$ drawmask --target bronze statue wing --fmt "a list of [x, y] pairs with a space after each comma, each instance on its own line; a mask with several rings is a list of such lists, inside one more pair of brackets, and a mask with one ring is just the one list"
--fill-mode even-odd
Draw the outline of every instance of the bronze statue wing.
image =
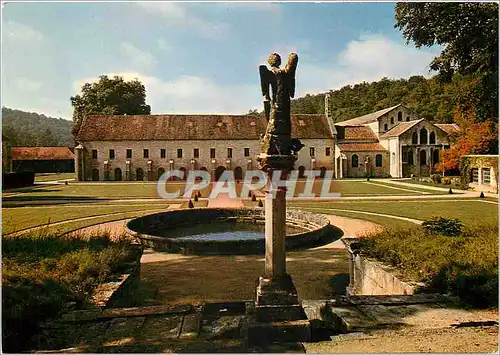
[[269, 71], [265, 65], [260, 65], [259, 68], [260, 77], [261, 85], [261, 89], [263, 97], [267, 100], [270, 100], [269, 90], [270, 82], [270, 75]]
[[293, 98], [295, 93], [295, 75], [298, 62], [298, 55], [295, 53], [291, 53], [288, 58], [288, 62], [285, 68], [285, 72], [287, 73], [287, 82], [288, 86], [290, 89], [290, 97]]
[[270, 103], [271, 99], [270, 98], [270, 93], [269, 93], [271, 81], [270, 78], [271, 74], [270, 72], [265, 65], [260, 65], [259, 68], [260, 77], [261, 83], [261, 88], [264, 101], [264, 110], [267, 121], [269, 121], [270, 117], [270, 108], [271, 110]]

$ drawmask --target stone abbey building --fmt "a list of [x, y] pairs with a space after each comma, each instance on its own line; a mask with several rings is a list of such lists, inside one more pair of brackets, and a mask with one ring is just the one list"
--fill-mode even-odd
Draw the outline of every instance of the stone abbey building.
[[[236, 179], [243, 179], [246, 170], [258, 169], [256, 157], [260, 152], [259, 136], [265, 133], [267, 122], [264, 115], [91, 115], [84, 118], [80, 129], [76, 137], [75, 166], [78, 180], [95, 181], [105, 180], [154, 181], [167, 170], [207, 170], [215, 180], [226, 170], [233, 170]], [[300, 139], [305, 146], [299, 153], [295, 166], [301, 176], [304, 170], [319, 170], [322, 176], [328, 170], [332, 170], [335, 178], [364, 177], [368, 174], [373, 177], [408, 177], [412, 174], [424, 176], [429, 174], [439, 161], [441, 149], [449, 148], [449, 134], [459, 129], [455, 124], [433, 124], [417, 116], [401, 104], [386, 109], [338, 123], [334, 123], [327, 109], [324, 115], [292, 114], [292, 137]], [[328, 107], [328, 96], [326, 96], [325, 107]]]

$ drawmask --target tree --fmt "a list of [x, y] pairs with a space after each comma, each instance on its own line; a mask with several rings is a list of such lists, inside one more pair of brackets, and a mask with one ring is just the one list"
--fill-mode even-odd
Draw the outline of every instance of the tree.
[[248, 115], [260, 115], [259, 111], [256, 109], [250, 109], [247, 114]]
[[105, 75], [99, 77], [99, 81], [92, 83], [85, 83], [81, 89], [81, 94], [70, 98], [74, 110], [73, 115], [74, 126], [72, 132], [74, 137], [78, 133], [82, 120], [85, 115], [96, 114], [121, 115], [126, 114], [132, 115], [137, 114], [150, 114], [151, 108], [145, 103], [146, 97], [146, 91], [144, 85], [136, 79], [129, 81], [125, 81], [122, 77], [116, 76], [112, 78]]
[[476, 79], [477, 83], [468, 94], [462, 97], [460, 104], [463, 109], [467, 110], [479, 102], [476, 106], [477, 114], [480, 120], [498, 118], [498, 3], [434, 3], [397, 3], [395, 9], [396, 27], [401, 30], [408, 43], [412, 40], [416, 47], [426, 46], [430, 47], [436, 44], [444, 46], [443, 52], [430, 63], [430, 68], [438, 72], [438, 77], [441, 81], [450, 82], [456, 73]]
[[[453, 142], [450, 149], [443, 150], [440, 164], [437, 170], [451, 170], [459, 168], [460, 160], [463, 155], [472, 154], [498, 154], [498, 124], [490, 121], [479, 121], [474, 118], [474, 112], [466, 113], [457, 112], [456, 120], [459, 124], [461, 128], [460, 132], [451, 137]], [[468, 117], [466, 120], [462, 117]]]

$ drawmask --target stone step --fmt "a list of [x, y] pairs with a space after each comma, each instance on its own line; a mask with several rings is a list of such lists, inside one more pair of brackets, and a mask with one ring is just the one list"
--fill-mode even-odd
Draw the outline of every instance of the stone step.
[[184, 316], [176, 314], [177, 315], [173, 315], [151, 316], [147, 317], [142, 328], [146, 330], [141, 334], [141, 340], [145, 342], [151, 343], [156, 341], [160, 341], [164, 339], [177, 339], [181, 333], [182, 322]]
[[182, 324], [181, 333], [180, 331], [179, 339], [194, 339], [198, 337], [200, 331], [201, 319], [201, 314], [197, 313], [193, 313], [191, 314], [186, 314], [183, 319]]
[[230, 315], [226, 316], [222, 316], [214, 320], [207, 320], [203, 319], [203, 324], [201, 328], [200, 334], [200, 338], [207, 339], [235, 339], [239, 337], [241, 332], [241, 328], [245, 321], [245, 315], [238, 315], [236, 316]]
[[283, 343], [294, 342], [306, 342], [310, 340], [311, 336], [310, 322], [307, 320], [295, 320], [297, 321], [273, 322], [257, 322], [249, 324], [246, 330], [248, 345], [252, 346], [260, 344]]
[[454, 301], [453, 297], [448, 296], [440, 294], [413, 294], [411, 295], [370, 295], [348, 296], [347, 301], [355, 305], [383, 305], [414, 304], [439, 303], [446, 303]]
[[61, 322], [76, 322], [93, 321], [102, 319], [134, 317], [140, 317], [144, 316], [168, 314], [181, 313], [187, 313], [192, 310], [192, 306], [188, 305], [160, 305], [158, 306], [149, 306], [125, 308], [110, 308], [102, 311], [94, 310], [83, 310], [73, 311], [63, 315], [61, 318]]
[[301, 305], [299, 303], [294, 305], [277, 305], [255, 306], [255, 315], [258, 321], [262, 322], [291, 321], [301, 320], [308, 319]]
[[332, 328], [339, 332], [343, 332], [362, 331], [368, 328], [374, 328], [377, 324], [375, 320], [370, 317], [366, 315], [355, 306], [348, 306], [344, 307], [330, 307], [330, 313], [331, 319], [328, 320]]
[[385, 305], [361, 305], [357, 308], [362, 312], [368, 317], [374, 320], [376, 324], [375, 325], [376, 327], [385, 326], [389, 325], [393, 327], [399, 325], [404, 326], [405, 324], [401, 316], [394, 312]]
[[136, 317], [132, 318], [116, 318], [112, 320], [103, 338], [107, 341], [102, 345], [107, 347], [120, 346], [132, 342], [135, 338], [139, 329], [145, 322], [145, 317]]
[[298, 353], [302, 354], [306, 353], [305, 349], [302, 343], [298, 342], [294, 342], [292, 343], [280, 343], [262, 344], [255, 346], [252, 348], [248, 349], [247, 353]]

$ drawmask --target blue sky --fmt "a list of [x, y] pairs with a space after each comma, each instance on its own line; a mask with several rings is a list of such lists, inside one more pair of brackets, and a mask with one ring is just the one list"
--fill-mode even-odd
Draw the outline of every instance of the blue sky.
[[257, 65], [264, 63], [270, 52], [277, 51], [285, 59], [292, 50], [298, 53], [297, 96], [317, 93], [364, 81], [375, 81], [383, 77], [398, 78], [418, 74], [429, 76], [429, 63], [440, 48], [417, 49], [406, 43], [400, 32], [394, 28], [394, 3], [271, 3], [259, 2], [237, 3], [182, 3], [137, 2], [133, 3], [6, 3], [3, 9], [2, 52], [2, 106], [37, 112], [56, 117], [71, 119], [72, 110], [69, 98], [78, 92], [83, 83], [94, 80], [101, 74], [121, 75], [128, 79], [138, 78], [145, 84], [152, 113], [246, 113], [249, 109], [262, 108]]

